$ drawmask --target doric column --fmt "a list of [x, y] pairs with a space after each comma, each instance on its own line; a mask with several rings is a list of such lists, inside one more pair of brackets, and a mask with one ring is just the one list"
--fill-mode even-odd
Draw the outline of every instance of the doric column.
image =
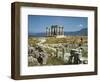
[[62, 34], [60, 35], [63, 35], [63, 27], [61, 28], [62, 30]]
[[57, 35], [59, 35], [59, 27], [57, 27]]
[[56, 26], [54, 26], [54, 35], [56, 35]]
[[54, 37], [54, 25], [52, 28], [52, 34]]
[[56, 36], [57, 34], [57, 26], [56, 28]]
[[62, 30], [60, 26], [60, 35], [62, 35]]
[[64, 34], [64, 26], [63, 28], [63, 36]]
[[50, 28], [50, 37], [51, 35], [51, 26]]
[[53, 27], [51, 25], [51, 36], [53, 36]]
[[56, 35], [58, 35], [58, 31], [56, 26]]
[[52, 35], [52, 25], [51, 27], [51, 37]]
[[59, 36], [60, 34], [60, 26], [59, 28]]
[[49, 29], [49, 37], [50, 35], [50, 27]]
[[48, 27], [46, 27], [46, 36], [48, 36]]
[[60, 35], [62, 35], [62, 30], [60, 26]]
[[58, 27], [56, 27], [56, 30], [58, 36]]

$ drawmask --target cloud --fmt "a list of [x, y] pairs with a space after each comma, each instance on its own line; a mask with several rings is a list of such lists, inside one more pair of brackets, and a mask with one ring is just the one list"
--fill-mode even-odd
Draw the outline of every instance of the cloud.
[[83, 27], [83, 25], [81, 24], [79, 24], [78, 27]]

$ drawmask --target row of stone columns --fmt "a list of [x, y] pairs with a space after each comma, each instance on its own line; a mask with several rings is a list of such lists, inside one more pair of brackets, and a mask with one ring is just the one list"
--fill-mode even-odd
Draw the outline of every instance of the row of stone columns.
[[64, 35], [64, 28], [57, 25], [52, 25], [50, 28], [46, 27], [46, 35], [49, 36], [55, 36], [60, 35]]

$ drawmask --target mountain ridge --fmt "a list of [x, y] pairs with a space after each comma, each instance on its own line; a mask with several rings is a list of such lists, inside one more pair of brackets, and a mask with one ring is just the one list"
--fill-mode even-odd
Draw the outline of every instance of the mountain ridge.
[[[88, 34], [88, 29], [86, 28], [84, 28], [78, 31], [68, 32], [64, 32], [64, 35], [67, 36], [87, 36]], [[29, 33], [28, 36], [41, 37], [45, 37], [46, 35], [46, 33], [44, 32], [40, 32], [42, 33]]]

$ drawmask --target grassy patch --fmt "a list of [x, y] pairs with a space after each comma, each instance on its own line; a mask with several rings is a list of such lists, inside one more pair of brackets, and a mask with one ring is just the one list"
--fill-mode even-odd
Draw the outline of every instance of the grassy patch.
[[49, 57], [47, 63], [47, 65], [63, 65], [64, 64], [63, 60], [59, 59], [56, 57]]
[[35, 45], [40, 42], [39, 41], [38, 39], [33, 37], [29, 37], [28, 40], [28, 44], [33, 46], [37, 46]]

